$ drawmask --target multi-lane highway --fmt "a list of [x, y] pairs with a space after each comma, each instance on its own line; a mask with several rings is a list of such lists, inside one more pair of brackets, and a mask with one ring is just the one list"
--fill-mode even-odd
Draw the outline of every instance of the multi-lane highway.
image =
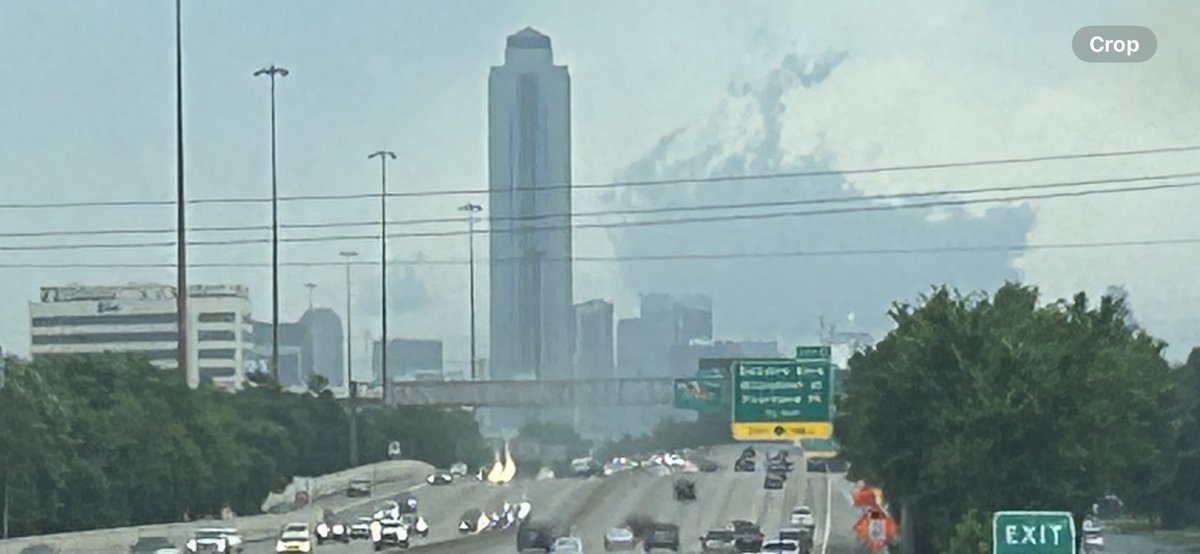
[[[528, 500], [533, 506], [533, 520], [552, 522], [583, 540], [586, 552], [602, 552], [604, 532], [636, 515], [679, 525], [683, 552], [699, 552], [699, 537], [710, 529], [723, 527], [736, 518], [759, 522], [768, 538], [786, 524], [791, 508], [805, 503], [814, 509], [816, 520], [816, 554], [846, 554], [859, 552], [858, 542], [849, 531], [856, 515], [849, 496], [853, 486], [841, 474], [807, 473], [800, 457], [783, 490], [764, 490], [762, 465], [755, 473], [734, 473], [731, 465], [744, 446], [731, 445], [712, 448], [704, 455], [720, 464], [718, 472], [686, 474], [696, 482], [697, 500], [688, 502], [675, 501], [671, 487], [680, 474], [660, 475], [646, 469], [629, 470], [607, 477], [537, 480], [520, 478], [506, 485], [492, 485], [469, 479], [441, 486], [403, 482], [376, 487], [374, 499], [355, 503], [343, 498], [325, 499], [325, 505], [352, 506], [337, 513], [339, 518], [348, 522], [370, 514], [385, 501], [410, 493], [418, 497], [420, 514], [431, 524], [429, 537], [415, 539], [410, 552], [441, 554], [515, 552], [515, 532], [489, 532], [463, 537], [456, 530], [462, 513], [469, 509], [498, 510], [502, 503]], [[374, 551], [369, 541], [355, 541], [347, 544], [331, 543], [316, 548], [322, 554], [356, 554]], [[273, 554], [274, 539], [246, 543], [245, 554]], [[314, 525], [313, 510], [290, 518]], [[63, 551], [95, 552], [75, 547]]]
[[[515, 532], [489, 532], [465, 537], [458, 535], [456, 527], [463, 512], [470, 508], [497, 510], [502, 502], [527, 499], [534, 505], [533, 520], [550, 520], [582, 539], [587, 552], [602, 552], [605, 531], [636, 515], [679, 525], [684, 552], [698, 551], [699, 537], [709, 529], [723, 527], [736, 518], [757, 521], [769, 537], [785, 525], [791, 508], [801, 503], [813, 507], [817, 519], [816, 552], [828, 554], [857, 552], [857, 542], [849, 532], [854, 516], [849, 497], [852, 486], [839, 474], [807, 474], [800, 462], [783, 490], [763, 490], [763, 470], [752, 473], [734, 473], [731, 466], [742, 446], [726, 446], [713, 449], [707, 456], [722, 464], [717, 473], [687, 474], [696, 481], [697, 501], [681, 502], [674, 500], [671, 487], [678, 475], [660, 476], [648, 470], [632, 470], [604, 478], [536, 480], [518, 480], [503, 487], [468, 481], [442, 486], [419, 486], [412, 489], [420, 504], [420, 511], [432, 527], [428, 539], [416, 539], [410, 552], [455, 554], [460, 553], [510, 553], [515, 551]], [[345, 544], [326, 544], [318, 550], [324, 554], [347, 554], [371, 551], [371, 544], [363, 540]], [[247, 549], [248, 554], [272, 553], [272, 544], [258, 542]], [[371, 508], [366, 506], [339, 514], [344, 519], [368, 514]]]

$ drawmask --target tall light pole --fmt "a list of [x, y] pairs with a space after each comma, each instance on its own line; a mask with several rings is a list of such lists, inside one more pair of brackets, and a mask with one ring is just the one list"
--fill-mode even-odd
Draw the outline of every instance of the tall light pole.
[[308, 309], [312, 310], [314, 306], [313, 297], [313, 292], [317, 285], [311, 282], [304, 284], [308, 292]]
[[278, 277], [279, 273], [278, 240], [278, 219], [277, 204], [278, 196], [276, 160], [276, 126], [275, 89], [276, 77], [286, 77], [290, 72], [286, 69], [273, 65], [258, 70], [252, 75], [257, 76], [267, 75], [270, 79], [270, 103], [271, 143], [271, 168], [272, 180], [271, 185], [272, 243], [272, 342], [271, 369], [273, 378], [278, 382], [279, 376], [278, 358], [279, 352], [279, 290]]
[[368, 159], [379, 157], [381, 165], [381, 195], [380, 199], [381, 219], [381, 332], [381, 372], [382, 388], [381, 397], [383, 404], [387, 404], [388, 388], [388, 360], [387, 351], [389, 338], [388, 333], [387, 267], [387, 193], [386, 168], [388, 159], [396, 159], [396, 153], [385, 150], [379, 150], [369, 155]]
[[177, 319], [177, 367], [184, 385], [189, 386], [188, 373], [189, 350], [188, 345], [188, 287], [187, 278], [185, 206], [184, 181], [183, 114], [181, 16], [181, 0], [175, 1], [176, 115], [176, 148], [177, 162], [176, 166], [177, 178], [176, 188], [177, 242], [177, 282], [176, 287]]
[[477, 380], [476, 330], [475, 291], [474, 260], [474, 225], [476, 221], [476, 214], [483, 210], [482, 206], [471, 203], [467, 203], [457, 209], [468, 213], [469, 276], [470, 326], [470, 352], [471, 380]]
[[357, 256], [357, 252], [351, 251], [342, 251], [338, 254], [346, 260], [345, 268], [346, 272], [346, 381], [348, 386], [350, 417], [349, 439], [350, 443], [350, 463], [352, 467], [356, 466], [358, 461], [357, 414], [357, 387], [353, 380], [352, 365], [351, 284], [351, 273], [352, 259]]

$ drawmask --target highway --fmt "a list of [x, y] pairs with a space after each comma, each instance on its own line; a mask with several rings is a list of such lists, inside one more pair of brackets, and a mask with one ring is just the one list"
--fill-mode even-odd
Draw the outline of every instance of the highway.
[[[681, 502], [673, 500], [672, 484], [679, 475], [659, 476], [647, 470], [632, 470], [604, 478], [536, 480], [518, 480], [504, 487], [466, 481], [443, 486], [421, 485], [410, 489], [420, 502], [419, 510], [432, 527], [428, 539], [416, 539], [409, 553], [510, 553], [515, 551], [515, 532], [491, 532], [465, 537], [458, 535], [456, 527], [463, 512], [470, 508], [497, 509], [502, 502], [527, 498], [533, 505], [533, 520], [552, 520], [583, 540], [586, 552], [602, 552], [604, 531], [635, 515], [646, 515], [658, 521], [679, 524], [683, 552], [698, 551], [699, 537], [709, 529], [723, 526], [735, 519], [747, 519], [759, 522], [768, 537], [784, 526], [791, 508], [801, 503], [811, 505], [817, 518], [816, 551], [821, 554], [858, 552], [857, 542], [849, 531], [855, 515], [850, 503], [851, 484], [839, 474], [807, 474], [800, 462], [783, 490], [769, 491], [762, 488], [764, 473], [733, 473], [731, 465], [743, 446], [716, 447], [706, 455], [722, 465], [717, 473], [688, 474], [697, 481], [697, 501]], [[368, 541], [357, 541], [347, 544], [325, 544], [317, 550], [323, 554], [347, 554], [373, 551]], [[273, 553], [272, 543], [248, 544], [247, 554]], [[370, 507], [362, 507], [338, 514], [345, 519], [368, 514]]]
[[[370, 514], [384, 502], [410, 493], [418, 497], [420, 513], [430, 525], [429, 538], [415, 538], [409, 552], [439, 554], [515, 552], [515, 531], [460, 536], [456, 530], [462, 513], [469, 509], [497, 510], [504, 501], [528, 500], [533, 506], [533, 520], [551, 521], [583, 540], [586, 552], [602, 552], [604, 533], [634, 515], [679, 525], [682, 552], [699, 552], [699, 537], [710, 529], [723, 527], [736, 518], [757, 521], [769, 537], [785, 526], [791, 508], [802, 503], [812, 507], [817, 520], [815, 554], [856, 554], [862, 551], [849, 530], [857, 514], [849, 499], [853, 485], [841, 474], [807, 473], [800, 457], [795, 455], [796, 469], [789, 477], [783, 490], [763, 490], [763, 467], [752, 473], [734, 473], [731, 466], [744, 445], [725, 445], [708, 450], [704, 455], [720, 464], [718, 472], [685, 474], [696, 481], [697, 500], [689, 502], [674, 501], [671, 485], [680, 475], [659, 476], [647, 469], [634, 469], [606, 477], [537, 480], [519, 478], [508, 485], [491, 485], [468, 478], [448, 485], [434, 486], [410, 481], [377, 486], [373, 499], [349, 499], [337, 496], [319, 500], [317, 504], [345, 508], [336, 515], [345, 522]], [[359, 540], [347, 544], [331, 543], [316, 548], [320, 554], [361, 554], [374, 551], [370, 542]], [[273, 554], [274, 539], [246, 543], [244, 554]], [[315, 524], [315, 512], [310, 511], [279, 519]], [[72, 547], [61, 552], [119, 552], [111, 549]], [[181, 528], [170, 536], [182, 544], [188, 533]]]

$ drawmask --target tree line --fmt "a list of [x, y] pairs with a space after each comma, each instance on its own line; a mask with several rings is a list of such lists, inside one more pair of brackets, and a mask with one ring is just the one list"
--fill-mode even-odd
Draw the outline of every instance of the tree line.
[[[220, 513], [225, 507], [240, 515], [257, 514], [268, 492], [282, 490], [294, 476], [316, 476], [349, 467], [348, 412], [329, 394], [289, 394], [270, 381], [234, 394], [206, 385], [190, 390], [174, 372], [166, 372], [137, 357], [118, 354], [7, 359], [5, 387], [0, 390], [0, 503], [7, 502], [10, 536], [178, 521]], [[366, 406], [358, 418], [361, 463], [385, 460], [389, 441], [400, 441], [405, 456], [443, 467], [455, 461], [477, 464], [491, 456], [471, 413], [456, 409]]]
[[1001, 510], [1068, 510], [1081, 517], [1105, 494], [1118, 494], [1127, 509], [1171, 528], [1200, 523], [1200, 349], [1193, 350], [1185, 364], [1174, 367], [1162, 357], [1166, 345], [1138, 326], [1123, 298], [1105, 296], [1095, 303], [1081, 293], [1070, 299], [1044, 302], [1036, 288], [1008, 282], [992, 294], [978, 292], [963, 294], [946, 287], [937, 287], [914, 303], [895, 303], [888, 313], [896, 326], [881, 342], [852, 357], [835, 428], [845, 457], [852, 463], [849, 477], [883, 487], [894, 506], [911, 519], [916, 552], [990, 553], [990, 513]]

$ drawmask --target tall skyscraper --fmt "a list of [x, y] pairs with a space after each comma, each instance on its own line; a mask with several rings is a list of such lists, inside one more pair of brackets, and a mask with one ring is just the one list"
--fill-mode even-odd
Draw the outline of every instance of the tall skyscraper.
[[497, 379], [528, 377], [563, 379], [572, 376], [573, 310], [571, 255], [571, 189], [570, 83], [567, 67], [554, 65], [550, 38], [528, 27], [508, 37], [503, 65], [491, 67], [488, 85], [489, 144], [490, 289], [490, 376]]

